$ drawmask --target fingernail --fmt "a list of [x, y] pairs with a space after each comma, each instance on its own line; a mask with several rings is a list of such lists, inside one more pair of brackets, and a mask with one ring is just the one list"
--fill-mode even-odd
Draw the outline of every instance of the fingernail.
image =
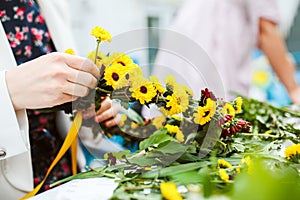
[[99, 116], [96, 116], [95, 120], [97, 121], [95, 122], [99, 122], [98, 123], [102, 121], [102, 116], [100, 114]]
[[105, 125], [107, 127], [109, 127], [113, 124], [110, 122], [106, 122]]

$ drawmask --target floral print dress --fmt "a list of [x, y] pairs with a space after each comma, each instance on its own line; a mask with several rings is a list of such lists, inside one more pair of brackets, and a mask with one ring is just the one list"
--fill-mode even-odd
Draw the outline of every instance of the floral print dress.
[[[45, 54], [55, 51], [55, 48], [52, 42], [51, 37], [37, 3], [33, 0], [3, 0], [0, 4], [0, 18], [6, 33], [7, 38], [9, 42], [18, 65], [31, 60]], [[41, 113], [35, 110], [27, 110], [29, 121], [31, 150], [35, 187], [42, 180], [48, 168], [58, 152], [63, 140], [58, 135], [55, 123], [55, 113]], [[64, 178], [71, 175], [70, 155], [65, 155], [52, 171], [46, 182], [40, 192], [49, 189], [49, 185], [57, 180]]]

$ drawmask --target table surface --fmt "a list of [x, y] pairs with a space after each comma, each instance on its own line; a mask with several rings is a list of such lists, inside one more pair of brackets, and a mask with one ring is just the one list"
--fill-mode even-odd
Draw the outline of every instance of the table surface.
[[98, 199], [104, 200], [108, 199], [112, 196], [113, 192], [118, 185], [113, 179], [105, 178], [91, 178], [87, 179], [73, 180], [49, 190], [39, 194], [29, 199], [32, 200], [54, 200], [52, 199], [59, 200], [83, 200], [81, 199], [90, 200], [100, 200]]

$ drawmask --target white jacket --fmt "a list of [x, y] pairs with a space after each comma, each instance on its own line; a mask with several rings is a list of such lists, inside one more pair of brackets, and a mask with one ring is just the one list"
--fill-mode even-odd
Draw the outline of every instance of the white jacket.
[[[25, 109], [17, 112], [14, 111], [7, 89], [5, 78], [5, 70], [16, 67], [16, 62], [15, 60], [4, 31], [2, 24], [0, 22], [0, 198], [5, 200], [18, 199], [33, 189], [33, 177], [31, 161], [27, 118]], [[72, 36], [70, 30], [66, 14], [68, 9], [66, 2], [59, 0], [39, 0], [38, 2], [52, 37], [55, 46], [58, 51], [63, 51], [68, 48], [74, 48], [74, 44], [72, 40]]]

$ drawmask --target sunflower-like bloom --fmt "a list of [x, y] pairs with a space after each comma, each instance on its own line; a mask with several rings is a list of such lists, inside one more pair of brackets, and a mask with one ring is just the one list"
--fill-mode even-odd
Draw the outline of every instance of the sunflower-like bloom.
[[194, 92], [188, 87], [186, 85], [182, 85], [183, 89], [185, 90], [188, 95], [193, 96], [194, 96]]
[[229, 176], [226, 171], [227, 170], [221, 169], [219, 169], [219, 175], [221, 179], [222, 180], [226, 182], [228, 182], [229, 178]]
[[219, 159], [218, 162], [218, 168], [232, 168], [232, 165], [230, 163], [223, 159]]
[[75, 55], [75, 51], [71, 48], [69, 48], [64, 51], [64, 52], [71, 55]]
[[173, 95], [168, 95], [166, 98], [167, 103], [166, 104], [166, 109], [163, 108], [162, 111], [165, 115], [174, 115], [182, 112], [182, 109], [175, 94], [171, 94]]
[[180, 84], [175, 84], [173, 87], [173, 91], [175, 95], [177, 98], [179, 104], [182, 110], [182, 112], [184, 112], [188, 109], [189, 103], [189, 97], [184, 88], [179, 85]]
[[234, 106], [236, 114], [237, 113], [241, 113], [242, 111], [242, 107], [243, 99], [241, 97], [237, 97], [234, 101]]
[[156, 91], [154, 87], [151, 82], [146, 79], [142, 78], [138, 80], [136, 80], [137, 85], [136, 83], [130, 90], [132, 93], [132, 97], [139, 101], [142, 105], [143, 104], [150, 102], [156, 95]]
[[197, 124], [203, 125], [210, 121], [212, 116], [214, 116], [214, 115], [216, 111], [216, 105], [215, 101], [214, 101], [209, 98], [206, 101], [206, 105], [204, 106], [198, 106], [198, 108], [196, 112], [195, 112], [193, 116], [194, 116], [194, 122]]
[[292, 159], [293, 157], [297, 157], [299, 156], [300, 158], [300, 143], [296, 144], [294, 144], [286, 148], [284, 154], [285, 152], [285, 157], [288, 159]]
[[133, 64], [129, 66], [131, 67], [126, 69], [127, 72], [124, 78], [129, 82], [128, 85], [132, 87], [138, 87], [139, 85], [139, 81], [136, 80], [142, 80], [144, 78], [142, 73], [142, 69], [137, 65], [135, 64]]
[[235, 110], [233, 106], [229, 103], [226, 102], [221, 111], [221, 113], [226, 114], [224, 115], [228, 114], [232, 116], [233, 117], [235, 117]]
[[133, 62], [130, 56], [127, 55], [123, 53], [114, 53], [109, 56], [110, 65], [111, 64], [120, 64], [125, 67], [128, 67], [133, 64]]
[[169, 133], [174, 134], [178, 133], [180, 131], [179, 127], [174, 125], [167, 124], [163, 127], [166, 128]]
[[166, 90], [163, 86], [159, 81], [159, 79], [155, 76], [150, 76], [150, 82], [151, 80], [153, 84], [158, 93], [163, 94]]
[[176, 78], [174, 77], [175, 76], [169, 75], [165, 77], [164, 82], [167, 84], [165, 85], [172, 86], [176, 84]]
[[159, 116], [155, 118], [152, 120], [152, 124], [154, 125], [156, 129], [160, 129], [163, 128], [163, 125], [166, 121], [166, 117], [162, 115], [163, 116]]
[[185, 142], [184, 141], [184, 133], [183, 135], [182, 131], [179, 130], [176, 134], [175, 138], [176, 138], [179, 143]]
[[93, 36], [97, 38], [97, 40], [101, 41], [102, 42], [106, 41], [111, 42], [112, 38], [110, 33], [102, 28], [101, 28], [98, 26], [97, 26], [93, 28], [91, 34], [91, 36]]
[[183, 199], [177, 189], [176, 185], [174, 183], [170, 182], [163, 182], [162, 184], [161, 182], [160, 188], [162, 196], [167, 200], [181, 200]]
[[94, 63], [98, 66], [102, 66], [102, 64], [106, 66], [108, 66], [108, 57], [100, 52], [98, 50], [97, 56], [97, 60], [96, 58], [95, 60], [96, 52], [94, 51], [90, 51], [92, 52], [89, 52], [87, 57], [92, 61], [95, 61], [96, 60], [96, 63]]
[[116, 89], [124, 87], [127, 85], [127, 80], [126, 82], [124, 78], [123, 80], [124, 75], [125, 77], [126, 71], [119, 68], [121, 67], [118, 65], [112, 65], [108, 67], [107, 67], [104, 73], [104, 79], [106, 80], [106, 84], [113, 87], [113, 89]]

